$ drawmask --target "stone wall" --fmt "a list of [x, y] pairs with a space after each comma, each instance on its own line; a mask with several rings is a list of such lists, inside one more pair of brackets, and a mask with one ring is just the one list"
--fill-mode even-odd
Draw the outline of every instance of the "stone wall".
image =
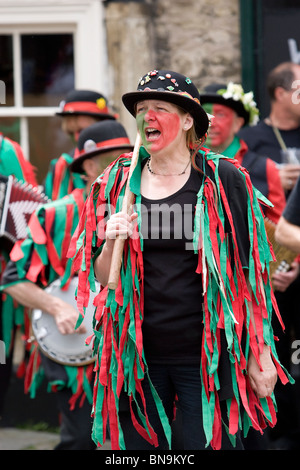
[[149, 70], [163, 68], [177, 71], [189, 76], [199, 88], [204, 86], [211, 82], [227, 81], [231, 80], [240, 81], [241, 66], [240, 61], [240, 33], [239, 0], [182, 0], [146, 0], [142, 2], [105, 2], [106, 8], [106, 25], [109, 68], [109, 76], [111, 85], [110, 96], [121, 119], [132, 139], [135, 135], [135, 123], [121, 103], [122, 94], [136, 89], [138, 79]]
[[135, 139], [136, 131], [135, 121], [124, 107], [121, 100], [122, 95], [127, 92], [135, 90], [137, 85], [138, 79], [150, 68], [155, 61], [155, 52], [152, 46], [153, 40], [152, 8], [148, 4], [132, 2], [125, 3], [119, 2], [108, 3], [106, 10], [106, 25], [109, 71], [108, 69], [110, 87], [109, 97], [114, 107], [131, 138]]

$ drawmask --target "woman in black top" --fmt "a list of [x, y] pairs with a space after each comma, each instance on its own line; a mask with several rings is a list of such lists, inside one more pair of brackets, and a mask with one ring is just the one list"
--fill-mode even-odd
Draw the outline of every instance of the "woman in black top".
[[[120, 204], [129, 172], [130, 155], [122, 155], [94, 184], [78, 234], [82, 240], [76, 259], [81, 268], [79, 290], [81, 301], [88, 294], [93, 272], [103, 287], [107, 285], [115, 239], [121, 235], [126, 237], [119, 283], [116, 291], [104, 287], [96, 305], [96, 346], [99, 356], [99, 367], [96, 372], [94, 440], [102, 444], [106, 415], [110, 415], [110, 432], [113, 448], [151, 449], [153, 445], [163, 450], [171, 446], [170, 428], [176, 396], [183, 421], [183, 436], [182, 449], [226, 448], [241, 447], [238, 435], [244, 412], [247, 417], [244, 421], [260, 430], [263, 421], [276, 422], [272, 396], [279, 369], [283, 381], [287, 380], [277, 361], [270, 321], [272, 306], [268, 273], [268, 264], [271, 258], [258, 201], [246, 172], [233, 161], [211, 153], [202, 146], [209, 126], [208, 116], [200, 105], [198, 90], [189, 78], [171, 71], [153, 70], [140, 79], [137, 91], [123, 96], [124, 105], [136, 118], [138, 130], [142, 140], [138, 162], [130, 179], [130, 188], [135, 196], [135, 210], [129, 214], [122, 212]], [[228, 421], [228, 437], [221, 419]], [[95, 263], [90, 263], [91, 253]], [[99, 210], [105, 205], [107, 211]]]

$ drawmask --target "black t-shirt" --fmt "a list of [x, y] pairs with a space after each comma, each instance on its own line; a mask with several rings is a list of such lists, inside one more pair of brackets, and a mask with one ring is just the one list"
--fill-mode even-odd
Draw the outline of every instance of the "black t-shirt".
[[283, 212], [283, 217], [289, 222], [294, 225], [300, 226], [300, 177], [290, 195], [286, 206]]
[[[182, 364], [199, 364], [200, 357], [202, 330], [202, 283], [201, 276], [195, 272], [198, 261], [198, 254], [194, 253], [192, 242], [194, 229], [193, 225], [197, 195], [203, 178], [201, 174], [192, 168], [191, 174], [185, 185], [174, 194], [166, 198], [158, 200], [149, 200], [142, 196], [142, 232], [144, 239], [144, 310], [143, 337], [146, 361], [151, 362], [158, 362]], [[219, 172], [230, 205], [236, 230], [241, 259], [243, 266], [248, 266], [249, 242], [246, 205], [247, 201], [244, 182], [239, 172], [229, 161], [220, 160]], [[209, 176], [214, 179], [213, 171], [207, 166], [206, 171]], [[225, 231], [230, 232], [228, 221], [225, 221]]]
[[[264, 121], [260, 121], [256, 126], [243, 128], [238, 132], [238, 137], [244, 140], [248, 146], [250, 150], [254, 151], [260, 154], [268, 157], [278, 163], [282, 163], [281, 148], [273, 129], [270, 125], [267, 125]], [[292, 130], [280, 130], [280, 134], [287, 148], [300, 148], [300, 127]]]
[[145, 353], [147, 361], [182, 362], [187, 363], [194, 362], [198, 363], [200, 358], [202, 325], [200, 316], [202, 300], [201, 276], [195, 273], [198, 261], [193, 249], [192, 243], [193, 237], [193, 221], [199, 186], [199, 176], [192, 171], [190, 178], [184, 186], [176, 193], [166, 198], [154, 202], [142, 197], [142, 233], [144, 240], [144, 294], [145, 298], [144, 307], [145, 311], [143, 327], [143, 333]]

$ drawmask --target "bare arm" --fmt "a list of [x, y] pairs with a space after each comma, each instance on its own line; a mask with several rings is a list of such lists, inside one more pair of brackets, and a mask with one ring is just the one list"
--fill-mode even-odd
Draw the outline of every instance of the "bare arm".
[[25, 307], [39, 309], [53, 316], [54, 316], [57, 326], [61, 334], [82, 333], [86, 331], [85, 325], [80, 325], [75, 332], [75, 327], [78, 317], [78, 311], [70, 305], [57, 297], [53, 296], [32, 282], [23, 282], [10, 286], [5, 289], [5, 292], [15, 299], [19, 303]]
[[275, 233], [275, 238], [278, 243], [288, 248], [297, 253], [300, 253], [300, 227], [289, 222], [282, 216], [281, 216], [277, 225]]
[[[252, 388], [257, 394], [261, 398], [271, 395], [274, 389], [277, 379], [277, 373], [276, 368], [272, 360], [271, 354], [269, 346], [265, 344], [259, 358], [260, 359], [261, 367], [259, 365], [253, 353], [250, 348], [248, 366], [248, 374], [250, 382]], [[250, 317], [256, 333], [255, 321], [253, 313], [252, 304], [250, 304]], [[262, 290], [263, 288], [262, 284], [261, 286]]]
[[270, 346], [264, 345], [263, 351], [260, 355], [261, 369], [257, 362], [255, 357], [250, 350], [248, 365], [248, 372], [250, 383], [252, 388], [257, 394], [261, 398], [271, 395], [274, 389], [277, 379], [277, 373], [276, 368], [272, 360], [270, 352]]

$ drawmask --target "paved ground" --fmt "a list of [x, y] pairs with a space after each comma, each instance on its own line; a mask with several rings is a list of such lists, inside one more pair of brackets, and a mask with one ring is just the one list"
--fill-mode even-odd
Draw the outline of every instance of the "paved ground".
[[59, 439], [58, 435], [54, 433], [43, 432], [39, 432], [27, 430], [11, 428], [0, 428], [0, 450], [52, 450], [54, 446], [58, 443]]
[[[59, 442], [59, 438], [58, 434], [46, 432], [36, 431], [32, 431], [24, 429], [8, 428], [0, 428], [0, 451], [3, 450], [52, 450], [57, 443]], [[110, 450], [110, 443], [108, 442], [101, 448], [104, 450]]]

